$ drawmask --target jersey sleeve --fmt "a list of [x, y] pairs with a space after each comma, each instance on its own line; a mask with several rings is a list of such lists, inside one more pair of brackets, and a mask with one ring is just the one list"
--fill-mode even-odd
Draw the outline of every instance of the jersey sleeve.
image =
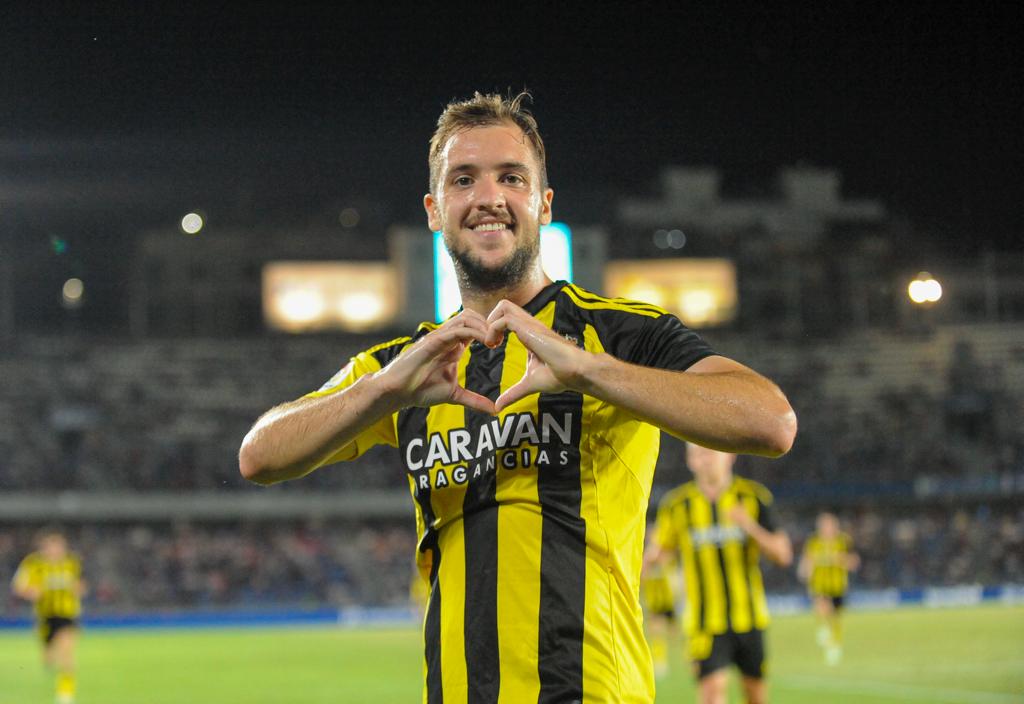
[[[320, 398], [336, 394], [349, 387], [364, 375], [374, 373], [384, 367], [379, 347], [359, 353], [317, 390], [307, 394], [302, 398]], [[354, 459], [376, 445], [381, 444], [397, 446], [397, 434], [394, 415], [386, 415], [360, 433], [352, 442], [340, 449], [323, 462], [321, 466]]]
[[666, 313], [657, 317], [646, 319], [633, 344], [628, 361], [645, 366], [669, 370], [684, 371], [701, 359], [715, 354], [711, 347], [694, 331], [688, 328], [674, 315]]
[[16, 591], [20, 591], [25, 589], [39, 586], [38, 571], [34, 569], [35, 562], [32, 558], [32, 556], [28, 556], [20, 562], [15, 572], [11, 581], [12, 588]]
[[678, 537], [674, 528], [671, 513], [671, 508], [668, 502], [663, 501], [659, 506], [656, 516], [654, 542], [663, 549], [674, 549], [678, 548]]
[[774, 513], [772, 496], [767, 489], [763, 489], [756, 492], [756, 496], [758, 504], [758, 522], [762, 527], [771, 532], [777, 531], [777, 525]]

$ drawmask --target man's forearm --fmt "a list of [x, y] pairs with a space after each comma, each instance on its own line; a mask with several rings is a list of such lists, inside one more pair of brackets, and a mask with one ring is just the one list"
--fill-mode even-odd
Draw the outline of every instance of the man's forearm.
[[398, 410], [392, 396], [385, 392], [372, 374], [362, 377], [349, 387], [337, 393], [317, 398], [300, 399], [271, 409], [256, 422], [243, 441], [239, 453], [239, 469], [244, 478], [264, 485], [301, 477], [317, 468], [351, 442], [363, 431], [384, 416]]
[[627, 410], [679, 438], [718, 450], [769, 456], [783, 455], [791, 446], [796, 432], [796, 417], [785, 396], [772, 382], [746, 368], [712, 373], [677, 372], [632, 365], [605, 354], [593, 355], [581, 375], [576, 387], [585, 393]]
[[788, 567], [792, 564], [793, 558], [792, 544], [788, 535], [783, 531], [769, 531], [759, 524], [753, 523], [744, 529], [758, 545], [762, 553], [771, 561], [782, 567]]

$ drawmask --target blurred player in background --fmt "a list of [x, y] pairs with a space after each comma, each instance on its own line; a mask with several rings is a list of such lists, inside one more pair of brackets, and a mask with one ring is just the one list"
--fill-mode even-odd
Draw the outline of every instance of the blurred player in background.
[[807, 583], [808, 589], [819, 624], [817, 641], [824, 649], [826, 662], [831, 665], [837, 665], [842, 655], [842, 638], [841, 613], [848, 587], [849, 573], [859, 568], [860, 558], [854, 551], [851, 537], [840, 530], [838, 518], [833, 513], [823, 512], [816, 519], [816, 532], [805, 542], [798, 568], [798, 577]]
[[688, 651], [698, 683], [699, 704], [726, 704], [728, 667], [735, 663], [742, 675], [742, 685], [748, 704], [764, 704], [766, 700], [764, 632], [770, 622], [759, 562], [761, 553], [783, 568], [792, 564], [792, 545], [787, 533], [774, 524], [771, 493], [759, 483], [733, 475], [735, 455], [687, 443], [686, 460], [695, 478], [665, 495], [659, 505], [655, 540], [645, 560], [648, 564], [666, 560], [673, 551], [680, 555], [685, 577], [686, 607], [684, 622]]
[[239, 456], [241, 475], [264, 485], [300, 477], [323, 465], [353, 459], [380, 442], [396, 446], [406, 467], [417, 518], [419, 567], [431, 586], [424, 626], [425, 701], [510, 701], [650, 703], [654, 696], [654, 680], [638, 597], [646, 513], [661, 429], [680, 437], [731, 450], [777, 456], [790, 449], [796, 430], [795, 414], [776, 385], [741, 364], [721, 356], [671, 314], [647, 303], [605, 298], [546, 275], [539, 260], [540, 227], [551, 222], [553, 191], [548, 185], [543, 141], [522, 99], [476, 94], [472, 99], [448, 105], [438, 121], [429, 150], [430, 192], [423, 199], [429, 229], [441, 232], [454, 262], [463, 308], [442, 324], [422, 323], [414, 335], [379, 344], [356, 356], [318, 391], [264, 413], [244, 439]]
[[[669, 673], [669, 641], [674, 632], [676, 612], [674, 591], [671, 581], [671, 560], [665, 561], [660, 560], [645, 565], [641, 577], [641, 597], [654, 668], [655, 678], [660, 679]], [[649, 539], [653, 539], [654, 526], [649, 526], [647, 532]]]
[[38, 535], [38, 550], [27, 555], [18, 566], [12, 581], [12, 589], [16, 595], [33, 603], [39, 636], [42, 641], [44, 664], [56, 674], [56, 692], [55, 701], [59, 704], [70, 704], [74, 701], [76, 688], [75, 669], [75, 650], [79, 627], [78, 622], [81, 611], [81, 598], [85, 592], [85, 584], [82, 578], [79, 558], [69, 550], [64, 535], [55, 529], [45, 529]]

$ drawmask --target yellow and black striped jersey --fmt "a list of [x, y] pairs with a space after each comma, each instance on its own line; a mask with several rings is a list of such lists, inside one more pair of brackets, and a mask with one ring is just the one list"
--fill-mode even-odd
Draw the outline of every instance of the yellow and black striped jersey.
[[[398, 446], [414, 501], [419, 535], [418, 564], [432, 585], [424, 629], [425, 702], [527, 701], [652, 702], [654, 686], [638, 595], [646, 512], [661, 431], [623, 410], [586, 395], [569, 391], [528, 396], [494, 416], [451, 404], [405, 409], [373, 425], [328, 461], [352, 459], [377, 442]], [[524, 309], [568, 340], [593, 353], [605, 352], [630, 363], [681, 371], [714, 352], [675, 317], [652, 305], [599, 296], [562, 281], [547, 285]], [[524, 376], [528, 350], [510, 333], [495, 350], [476, 343], [468, 346], [458, 365], [458, 381], [468, 389], [493, 399]], [[424, 323], [414, 336], [379, 345], [355, 357], [314, 396], [330, 394], [385, 366], [410, 344], [438, 326]]]
[[38, 589], [41, 593], [34, 605], [37, 618], [41, 620], [58, 617], [71, 619], [78, 618], [81, 612], [80, 594], [81, 568], [79, 558], [71, 552], [62, 559], [53, 562], [38, 552], [33, 552], [26, 556], [19, 565], [13, 578], [13, 585], [20, 587], [28, 587]]
[[803, 550], [804, 558], [810, 562], [810, 573], [808, 583], [808, 590], [813, 595], [833, 597], [844, 596], [848, 588], [849, 556], [852, 549], [852, 541], [849, 535], [841, 533], [834, 538], [826, 539], [814, 534], [806, 542]]
[[769, 618], [759, 561], [759, 549], [755, 541], [728, 517], [734, 506], [741, 505], [752, 518], [769, 531], [776, 530], [771, 510], [772, 496], [762, 484], [737, 476], [715, 501], [709, 501], [693, 480], [667, 493], [660, 502], [657, 517], [656, 542], [665, 549], [678, 550], [684, 570], [686, 599], [684, 627], [689, 635], [701, 634], [742, 633], [767, 627]]

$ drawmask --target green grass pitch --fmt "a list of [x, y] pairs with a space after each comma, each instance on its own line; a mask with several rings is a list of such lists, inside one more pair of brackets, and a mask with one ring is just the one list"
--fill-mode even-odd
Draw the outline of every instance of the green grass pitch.
[[[348, 630], [329, 627], [281, 629], [90, 631], [83, 633], [79, 650], [79, 704], [184, 704], [194, 702], [225, 704], [367, 704], [421, 701], [419, 633], [411, 629]], [[771, 697], [778, 704], [855, 704], [905, 702], [936, 704], [1024, 704], [1024, 606], [987, 606], [938, 610], [915, 609], [847, 613], [846, 653], [839, 666], [827, 667], [814, 640], [814, 622], [808, 614], [775, 618], [769, 637]], [[41, 666], [35, 639], [28, 630], [0, 632], [0, 704], [47, 704], [52, 701], [51, 682]], [[658, 702], [693, 702], [693, 683], [675, 645], [672, 673], [658, 684]], [[735, 688], [730, 701], [740, 702]]]

